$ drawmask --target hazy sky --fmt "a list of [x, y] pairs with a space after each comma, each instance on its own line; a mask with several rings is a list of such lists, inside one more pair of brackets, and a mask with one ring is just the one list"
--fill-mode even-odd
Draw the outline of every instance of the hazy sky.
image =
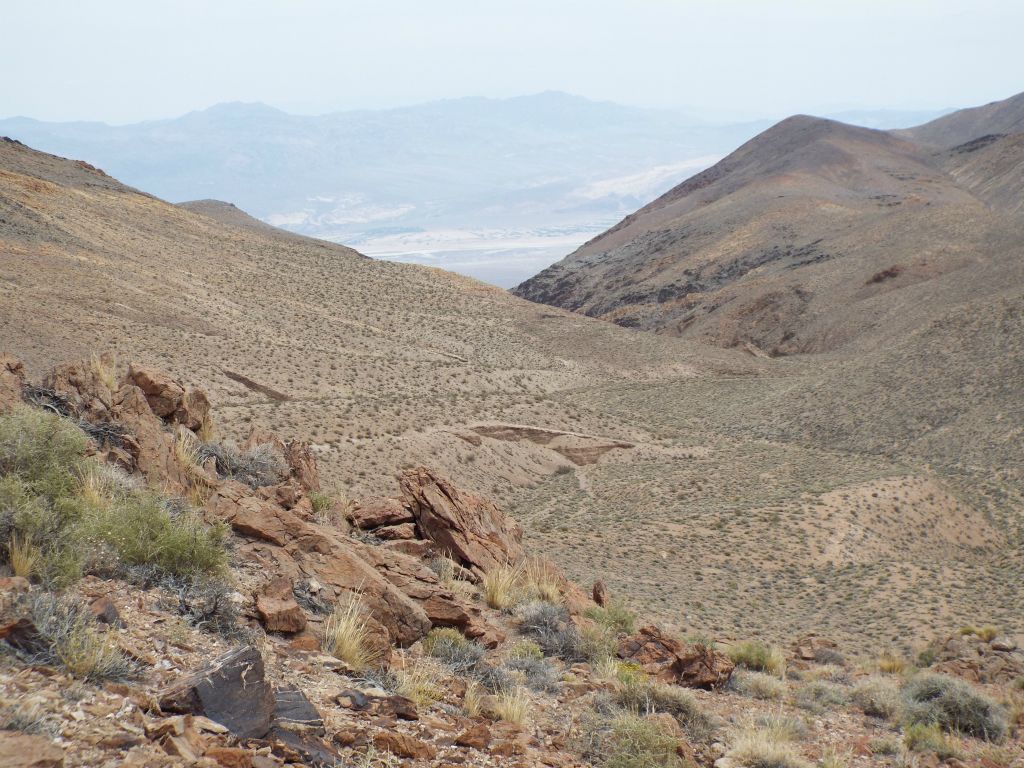
[[1020, 0], [585, 0], [229, 0], [0, 0], [0, 116], [24, 115], [51, 120], [88, 119], [121, 122], [173, 116], [226, 100], [261, 101], [290, 111], [312, 113], [367, 107], [386, 107], [464, 95], [511, 96], [551, 89], [632, 104], [686, 109], [710, 117], [775, 117], [798, 111], [824, 113], [857, 107], [936, 108], [980, 104], [1024, 90], [1024, 3]]

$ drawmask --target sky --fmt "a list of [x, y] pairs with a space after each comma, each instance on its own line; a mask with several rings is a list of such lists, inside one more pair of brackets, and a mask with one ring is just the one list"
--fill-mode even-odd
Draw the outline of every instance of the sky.
[[171, 117], [226, 101], [260, 101], [291, 112], [313, 114], [357, 108], [382, 108], [463, 96], [505, 97], [554, 90], [633, 105], [683, 110], [708, 119], [774, 118], [797, 112], [827, 113], [864, 108], [923, 109], [969, 106], [1003, 98], [1024, 90], [1024, 2], [1017, 0], [555, 0], [148, 0], [0, 0], [0, 117], [26, 116], [47, 120], [97, 120], [116, 123]]

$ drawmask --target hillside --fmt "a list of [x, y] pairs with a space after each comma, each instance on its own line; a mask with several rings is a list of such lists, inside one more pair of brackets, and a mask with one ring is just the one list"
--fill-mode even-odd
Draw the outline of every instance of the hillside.
[[[899, 338], [975, 300], [1014, 299], [1021, 284], [1019, 188], [1023, 158], [1019, 141], [1009, 138], [987, 147], [967, 145], [934, 152], [900, 136], [800, 115], [785, 120], [751, 140], [711, 168], [691, 178], [514, 290], [517, 295], [633, 327], [698, 339], [726, 347], [751, 344], [772, 356], [871, 347]], [[1003, 118], [1021, 98], [1015, 97], [993, 112], [1000, 127], [1011, 123]], [[959, 111], [927, 125], [956, 125], [964, 117]]]
[[[1014, 281], [993, 285], [991, 294], [905, 334], [901, 343], [849, 356], [767, 358], [666, 335], [646, 334], [511, 296], [505, 292], [437, 270], [366, 259], [350, 249], [269, 228], [227, 204], [211, 201], [175, 206], [127, 187], [94, 168], [0, 141], [0, 350], [18, 355], [33, 372], [103, 351], [116, 354], [118, 372], [131, 363], [156, 366], [209, 392], [218, 441], [242, 441], [255, 426], [308, 439], [328, 489], [345, 498], [393, 494], [396, 474], [423, 465], [497, 501], [521, 521], [530, 548], [551, 555], [583, 585], [599, 579], [674, 631], [788, 641], [810, 630], [841, 640], [851, 654], [871, 654], [892, 644], [908, 652], [929, 637], [967, 623], [994, 623], [1020, 632], [1022, 505], [1019, 450], [1022, 303]], [[903, 141], [857, 129], [855, 139], [928, 174]], [[895, 284], [927, 306], [935, 289], [911, 272], [861, 289], [881, 298]], [[1007, 181], [990, 187], [994, 200], [1012, 188]], [[805, 156], [807, 167], [821, 168], [821, 157]], [[959, 167], [968, 177], [979, 172], [965, 160]], [[953, 203], [978, 199], [957, 191]]]
[[925, 145], [948, 149], [988, 135], [1024, 133], [1024, 92], [1010, 98], [978, 107], [963, 109], [912, 128], [894, 131], [898, 134]]

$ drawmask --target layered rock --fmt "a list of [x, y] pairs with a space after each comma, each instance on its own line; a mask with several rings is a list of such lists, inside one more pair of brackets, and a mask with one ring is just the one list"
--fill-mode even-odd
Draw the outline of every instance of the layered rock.
[[685, 644], [667, 635], [655, 626], [644, 626], [635, 634], [620, 639], [617, 653], [620, 658], [636, 663], [650, 676], [661, 681], [694, 688], [713, 689], [723, 687], [730, 678], [735, 666], [728, 656], [706, 645]]

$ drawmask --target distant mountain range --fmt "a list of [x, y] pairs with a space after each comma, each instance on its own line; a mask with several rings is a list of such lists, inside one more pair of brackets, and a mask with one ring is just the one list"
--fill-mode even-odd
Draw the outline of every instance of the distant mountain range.
[[634, 327], [699, 339], [726, 347], [743, 346], [771, 355], [832, 351], [853, 344], [869, 345], [895, 338], [957, 313], [975, 317], [979, 306], [1019, 296], [1024, 276], [1024, 102], [1024, 93], [1004, 101], [948, 114], [916, 128], [886, 132], [808, 116], [793, 116], [766, 130], [711, 167], [685, 181], [514, 290], [520, 296]]
[[[510, 99], [462, 98], [391, 110], [346, 112], [317, 116], [295, 116], [261, 104], [226, 103], [172, 119], [116, 126], [92, 122], [48, 123], [25, 118], [0, 119], [0, 132], [41, 150], [85, 160], [129, 184], [173, 202], [210, 198], [228, 201], [264, 221], [301, 233], [345, 243], [371, 255], [443, 266], [509, 287], [520, 282], [722, 155], [769, 125], [767, 121], [719, 126], [672, 112], [641, 109], [551, 92]], [[921, 113], [858, 112], [856, 119], [887, 127], [912, 125]]]

